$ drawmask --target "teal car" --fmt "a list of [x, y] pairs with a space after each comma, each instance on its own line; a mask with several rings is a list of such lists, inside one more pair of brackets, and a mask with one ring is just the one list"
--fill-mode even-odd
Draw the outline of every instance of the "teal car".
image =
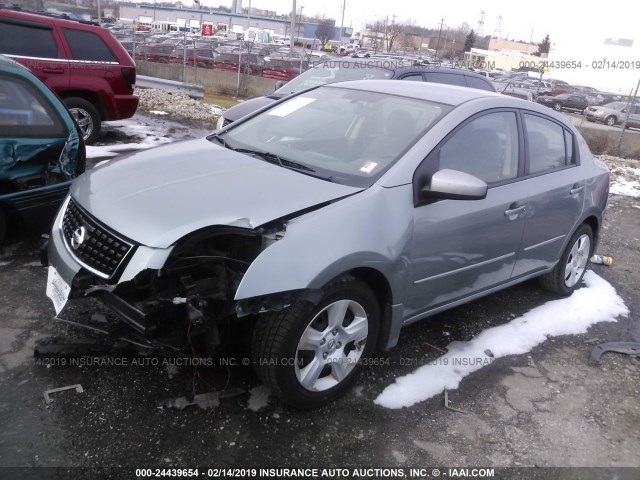
[[8, 226], [20, 222], [30, 226], [41, 225], [49, 228], [55, 212], [67, 194], [72, 180], [82, 173], [85, 167], [85, 146], [74, 119], [57, 96], [27, 69], [11, 59], [0, 55], [0, 245], [3, 242]]

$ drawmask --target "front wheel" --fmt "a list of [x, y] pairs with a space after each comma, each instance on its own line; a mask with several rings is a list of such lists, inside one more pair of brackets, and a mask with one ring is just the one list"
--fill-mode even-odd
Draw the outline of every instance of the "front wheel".
[[562, 296], [569, 296], [579, 285], [585, 273], [591, 254], [593, 242], [593, 233], [589, 225], [583, 224], [575, 232], [568, 243], [558, 263], [552, 271], [540, 277], [540, 283], [545, 289]]
[[284, 403], [297, 408], [312, 408], [332, 401], [343, 395], [358, 377], [364, 359], [370, 356], [376, 345], [380, 323], [379, 307], [375, 296], [365, 284], [350, 275], [343, 275], [323, 288], [321, 301], [316, 305], [303, 301], [298, 302], [285, 310], [258, 316], [252, 343], [252, 356], [258, 376]]
[[553, 109], [554, 107], [554, 110], [559, 112], [560, 111], [562, 110], [562, 106], [558, 101], [556, 104], [555, 102]]
[[613, 116], [608, 116], [605, 121], [606, 125], [611, 126], [615, 126], [616, 122], [616, 118]]

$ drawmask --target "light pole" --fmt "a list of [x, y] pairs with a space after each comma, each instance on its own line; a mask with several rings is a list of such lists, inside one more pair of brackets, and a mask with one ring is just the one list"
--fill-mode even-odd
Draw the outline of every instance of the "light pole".
[[290, 51], [293, 51], [295, 44], [295, 33], [296, 11], [297, 9], [296, 4], [296, 0], [292, 0], [292, 7], [290, 25]]
[[[301, 5], [300, 10], [297, 29], [297, 36], [299, 42], [300, 34], [300, 28], [302, 20], [302, 11], [304, 7], [304, 6]], [[304, 45], [303, 46], [303, 51], [304, 49]], [[304, 42], [302, 43], [304, 44]]]
[[438, 54], [439, 44], [440, 39], [443, 25], [444, 19], [441, 19], [440, 27], [436, 45], [435, 57], [438, 58]]
[[338, 49], [339, 54], [340, 52], [340, 47], [342, 44], [343, 35], [344, 21], [345, 12], [346, 4], [346, 0], [343, 0], [342, 12], [340, 29], [338, 43], [339, 41]]

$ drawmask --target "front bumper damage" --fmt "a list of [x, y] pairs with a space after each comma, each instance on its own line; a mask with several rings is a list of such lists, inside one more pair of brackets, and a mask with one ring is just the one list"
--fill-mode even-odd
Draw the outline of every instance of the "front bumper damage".
[[269, 310], [278, 310], [301, 298], [314, 299], [314, 292], [299, 291], [236, 302], [234, 296], [241, 279], [253, 259], [284, 233], [275, 231], [282, 226], [256, 230], [234, 227], [217, 227], [198, 232], [168, 248], [154, 248], [136, 244], [121, 265], [109, 276], [97, 271], [78, 257], [65, 230], [65, 215], [72, 200], [67, 197], [55, 220], [49, 240], [42, 248], [46, 249], [46, 262], [53, 267], [71, 288], [69, 299], [96, 297], [123, 322], [138, 335], [180, 348], [191, 341], [191, 337], [204, 335], [208, 349], [215, 350], [222, 342], [224, 326], [228, 327], [231, 319], [238, 319]]

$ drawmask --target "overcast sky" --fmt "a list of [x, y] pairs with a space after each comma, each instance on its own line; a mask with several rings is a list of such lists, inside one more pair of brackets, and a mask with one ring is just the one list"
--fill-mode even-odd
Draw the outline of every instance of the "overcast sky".
[[[466, 21], [471, 28], [477, 29], [481, 11], [485, 12], [484, 34], [493, 34], [497, 26], [497, 17], [501, 15], [501, 38], [539, 42], [549, 33], [553, 46], [551, 58], [557, 60], [578, 60], [590, 66], [572, 71], [565, 70], [553, 72], [554, 76], [574, 82], [584, 81], [586, 71], [593, 86], [620, 90], [626, 93], [635, 85], [640, 77], [640, 68], [593, 71], [592, 62], [603, 58], [634, 61], [640, 61], [640, 2], [613, 1], [592, 3], [565, 2], [557, 0], [534, 0], [530, 1], [496, 0], [414, 1], [408, 0], [346, 0], [345, 17], [345, 26], [352, 26], [356, 32], [361, 30], [366, 22], [395, 14], [398, 22], [412, 20], [418, 25], [430, 28], [437, 28], [443, 18], [445, 27], [456, 28]], [[336, 19], [336, 25], [340, 24], [343, 0], [297, 0], [297, 12], [302, 5], [304, 15], [323, 15]], [[251, 0], [252, 7], [270, 10], [283, 14], [291, 11], [292, 0]], [[634, 40], [633, 47], [612, 47], [603, 45], [604, 38], [625, 38]], [[231, 5], [231, 0], [203, 0], [203, 4], [211, 6]], [[249, 0], [243, 0], [243, 7], [249, 6]]]

